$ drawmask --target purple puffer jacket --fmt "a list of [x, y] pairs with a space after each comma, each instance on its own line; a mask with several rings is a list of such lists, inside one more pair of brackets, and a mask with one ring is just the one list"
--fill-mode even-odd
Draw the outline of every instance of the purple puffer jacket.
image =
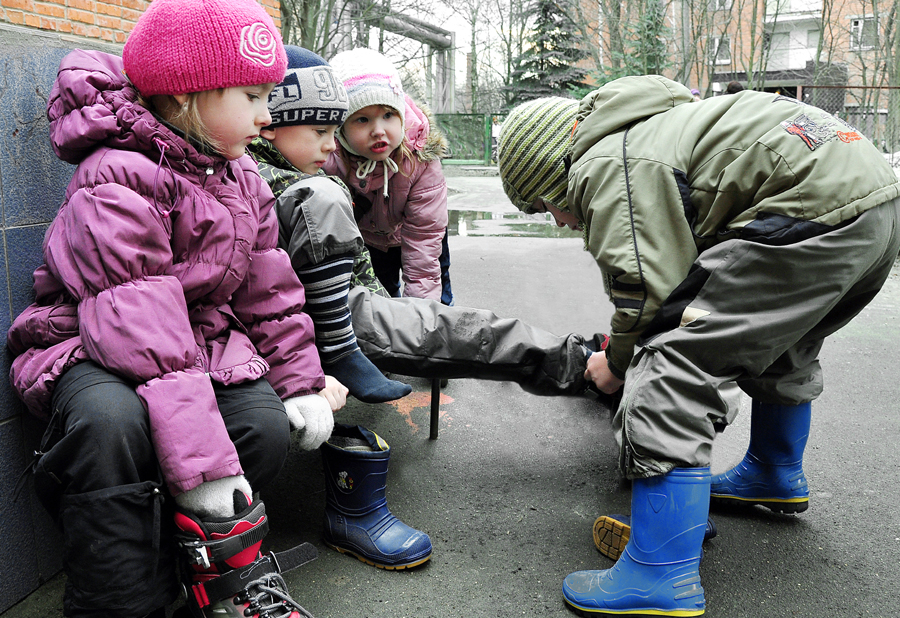
[[124, 76], [120, 57], [77, 49], [63, 59], [48, 105], [52, 145], [59, 158], [78, 166], [65, 194], [64, 202], [47, 232], [43, 247], [45, 263], [35, 273], [36, 302], [16, 319], [8, 335], [8, 347], [15, 355], [10, 381], [33, 413], [46, 417], [55, 381], [72, 365], [88, 359], [133, 382], [149, 414], [153, 443], [170, 490], [177, 495], [207, 481], [243, 473], [218, 409], [211, 381], [230, 384], [266, 377], [280, 397], [314, 393], [324, 387], [324, 376], [315, 347], [312, 321], [302, 310], [306, 297], [285, 253], [278, 249], [274, 198], [249, 155], [233, 161], [201, 153], [136, 102], [136, 92]]
[[327, 173], [338, 177], [351, 187], [351, 193], [364, 196], [373, 206], [358, 222], [365, 244], [384, 251], [400, 245], [404, 286], [403, 296], [439, 300], [441, 296], [441, 272], [439, 262], [443, 238], [448, 222], [446, 182], [440, 160], [447, 150], [446, 137], [432, 126], [428, 115], [406, 97], [406, 144], [414, 154], [415, 162], [405, 158], [399, 165], [399, 172], [388, 171], [388, 197], [383, 193], [385, 173], [382, 163], [378, 163], [370, 174], [361, 179], [356, 175], [360, 165], [366, 159], [347, 153], [339, 143], [338, 150], [330, 155], [324, 167]]

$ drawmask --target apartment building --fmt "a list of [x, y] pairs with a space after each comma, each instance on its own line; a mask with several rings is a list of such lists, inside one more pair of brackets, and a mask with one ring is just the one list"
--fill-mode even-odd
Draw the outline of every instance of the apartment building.
[[[593, 11], [598, 16], [595, 33], [600, 67], [615, 65], [621, 58], [648, 48], [634, 39], [649, 32], [665, 42], [668, 55], [661, 72], [708, 97], [722, 94], [729, 82], [737, 81], [747, 88], [778, 93], [812, 103], [846, 119], [889, 152], [900, 150], [900, 62], [900, 42], [891, 46], [893, 21], [889, 19], [893, 0], [875, 0], [598, 0]], [[647, 23], [648, 15], [664, 14], [662, 26]]]

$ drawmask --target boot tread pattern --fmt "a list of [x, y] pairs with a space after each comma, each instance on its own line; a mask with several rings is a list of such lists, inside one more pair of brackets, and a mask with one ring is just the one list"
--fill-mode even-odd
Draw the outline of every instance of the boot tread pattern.
[[630, 537], [630, 527], [615, 519], [605, 516], [601, 516], [595, 522], [593, 528], [593, 537], [595, 546], [601, 554], [613, 560], [618, 560], [626, 545]]

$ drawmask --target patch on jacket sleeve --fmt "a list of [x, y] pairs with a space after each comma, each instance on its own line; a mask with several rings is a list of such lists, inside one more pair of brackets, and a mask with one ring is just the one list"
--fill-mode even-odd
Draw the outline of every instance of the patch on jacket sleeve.
[[847, 143], [861, 139], [860, 134], [851, 126], [834, 117], [824, 116], [818, 120], [813, 120], [806, 114], [801, 114], [796, 119], [783, 121], [780, 126], [789, 134], [799, 137], [810, 150], [814, 151], [823, 145], [836, 139]]

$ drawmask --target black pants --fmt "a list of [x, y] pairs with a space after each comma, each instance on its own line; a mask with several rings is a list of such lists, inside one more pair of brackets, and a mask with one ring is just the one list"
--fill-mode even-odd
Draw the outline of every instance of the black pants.
[[[150, 436], [149, 419], [133, 385], [93, 363], [81, 363], [65, 373], [55, 388], [53, 399], [53, 415], [46, 439], [47, 445], [35, 471], [35, 487], [39, 497], [63, 532], [63, 564], [67, 577], [63, 608], [66, 616], [141, 617], [174, 601], [178, 593], [172, 500], [165, 489]], [[290, 431], [283, 405], [267, 381], [262, 380], [233, 386], [215, 385], [217, 400], [229, 434], [236, 447], [246, 478], [256, 491], [278, 475], [290, 447]]]
[[[402, 267], [401, 246], [391, 247], [386, 252], [366, 244], [370, 256], [373, 269], [379, 281], [391, 297], [397, 298], [401, 296], [401, 281]], [[450, 306], [454, 304], [454, 299], [449, 272], [450, 262], [448, 236], [450, 232], [446, 229], [442, 241], [442, 249], [439, 259], [441, 270], [441, 303]]]

